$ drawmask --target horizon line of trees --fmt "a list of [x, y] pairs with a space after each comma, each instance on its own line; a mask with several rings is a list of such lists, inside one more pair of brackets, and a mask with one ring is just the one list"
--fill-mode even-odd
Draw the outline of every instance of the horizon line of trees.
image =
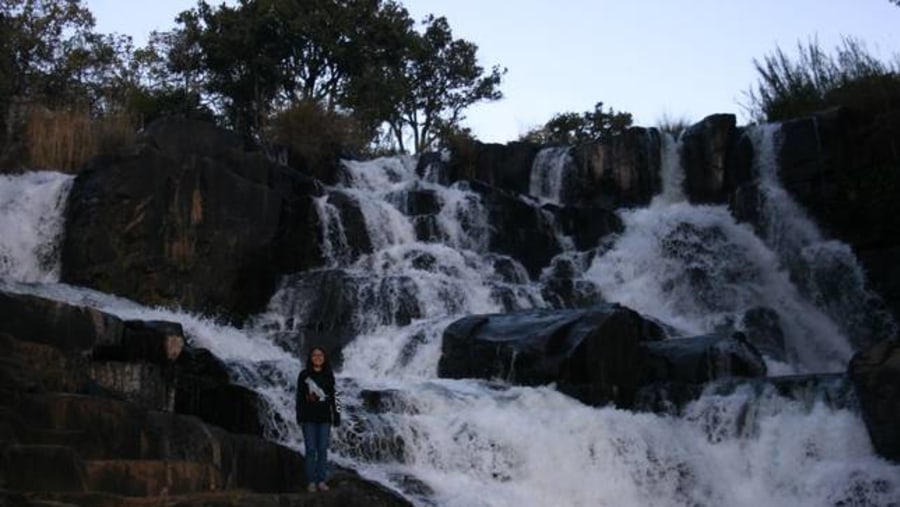
[[[215, 6], [204, 0], [177, 15], [173, 29], [153, 32], [144, 47], [135, 47], [130, 35], [96, 33], [94, 16], [81, 0], [0, 0], [0, 115], [0, 166], [19, 156], [25, 144], [38, 144], [41, 136], [23, 143], [23, 137], [55, 112], [85, 116], [121, 133], [161, 116], [177, 114], [211, 120], [254, 140], [302, 145], [302, 150], [315, 153], [317, 144], [359, 153], [420, 152], [451, 140], [472, 139], [471, 132], [461, 126], [466, 110], [477, 102], [498, 100], [505, 69], [497, 65], [487, 69], [479, 65], [477, 44], [454, 37], [447, 18], [430, 15], [417, 23], [398, 0], [243, 0]], [[898, 79], [898, 64], [883, 64], [865, 52], [861, 42], [848, 38], [832, 57], [813, 42], [798, 45], [798, 56], [792, 59], [780, 49], [755, 64], [761, 80], [747, 92], [746, 110], [754, 121], [777, 121], [839, 104], [865, 102], [875, 89], [882, 104], [894, 104]], [[519, 139], [541, 143], [574, 144], [616, 135], [633, 125], [632, 115], [597, 103], [591, 111], [556, 113], [547, 122], [524, 133]], [[81, 131], [84, 120], [69, 120]], [[73, 137], [70, 144], [87, 144]]]
[[94, 16], [81, 0], [0, 0], [0, 131], [0, 148], [8, 152], [11, 140], [22, 132], [24, 106], [38, 105], [47, 110], [79, 110], [93, 118], [130, 114], [145, 123], [164, 115], [179, 114], [212, 120], [257, 141], [270, 136], [280, 116], [314, 109], [317, 120], [352, 124], [358, 146], [385, 146], [403, 152], [419, 152], [435, 146], [441, 138], [460, 131], [466, 109], [477, 102], [501, 99], [500, 85], [506, 70], [496, 65], [488, 69], [479, 65], [477, 44], [454, 36], [447, 18], [431, 15], [417, 23], [398, 0], [245, 0], [215, 6], [203, 0], [177, 15], [174, 29], [153, 32], [145, 46], [136, 48], [130, 35], [96, 33]]

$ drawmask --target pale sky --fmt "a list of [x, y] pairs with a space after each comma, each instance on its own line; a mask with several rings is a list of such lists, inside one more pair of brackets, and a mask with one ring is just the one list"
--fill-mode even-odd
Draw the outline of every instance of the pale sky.
[[[734, 113], [742, 124], [747, 118], [740, 104], [745, 102], [744, 93], [758, 80], [752, 59], [761, 60], [779, 47], [793, 55], [798, 42], [816, 38], [828, 52], [840, 44], [842, 36], [852, 36], [864, 42], [869, 52], [883, 60], [895, 60], [900, 51], [900, 7], [884, 0], [400, 0], [418, 21], [430, 13], [446, 16], [455, 35], [478, 44], [480, 62], [486, 69], [497, 63], [509, 70], [501, 87], [505, 97], [497, 102], [472, 106], [465, 122], [483, 142], [507, 142], [548, 120], [554, 113], [589, 110], [599, 100], [619, 111], [632, 112], [636, 125], [655, 126], [663, 116], [695, 122], [712, 113]], [[172, 28], [176, 14], [197, 4], [195, 0], [84, 0], [96, 17], [98, 31], [130, 34], [141, 45], [151, 30]]]

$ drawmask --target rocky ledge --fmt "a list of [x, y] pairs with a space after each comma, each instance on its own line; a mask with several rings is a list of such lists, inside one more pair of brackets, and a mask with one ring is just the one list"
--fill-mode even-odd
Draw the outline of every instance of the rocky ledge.
[[0, 291], [0, 505], [14, 506], [63, 505], [96, 506], [130, 505], [179, 506], [219, 505], [224, 506], [407, 506], [411, 504], [394, 492], [359, 477], [353, 470], [338, 470], [332, 478], [332, 491], [312, 494], [302, 492], [305, 481], [302, 455], [290, 448], [261, 438], [254, 393], [229, 383], [218, 362], [207, 352], [187, 346], [180, 324], [165, 322], [128, 321], [100, 311], [28, 295]]

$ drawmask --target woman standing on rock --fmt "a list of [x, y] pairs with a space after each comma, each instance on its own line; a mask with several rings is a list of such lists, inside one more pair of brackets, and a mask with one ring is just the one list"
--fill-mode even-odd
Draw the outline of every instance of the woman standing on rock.
[[339, 404], [335, 387], [335, 378], [325, 350], [317, 345], [309, 351], [305, 369], [301, 371], [297, 379], [296, 404], [296, 419], [302, 429], [305, 447], [305, 470], [308, 483], [307, 488], [308, 492], [325, 491], [329, 489], [326, 483], [328, 467], [327, 460], [327, 452], [329, 447], [331, 426], [338, 426], [340, 422]]

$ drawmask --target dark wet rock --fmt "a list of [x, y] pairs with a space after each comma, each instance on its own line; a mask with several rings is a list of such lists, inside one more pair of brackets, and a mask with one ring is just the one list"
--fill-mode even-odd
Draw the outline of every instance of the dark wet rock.
[[848, 374], [854, 385], [858, 394], [863, 417], [869, 432], [875, 450], [882, 456], [895, 462], [900, 462], [900, 393], [900, 340], [885, 340], [853, 356], [848, 368]]
[[573, 148], [573, 157], [576, 170], [573, 185], [576, 191], [572, 201], [565, 203], [588, 208], [616, 209], [620, 207], [634, 207], [648, 204], [654, 195], [661, 190], [660, 168], [661, 164], [660, 152], [661, 140], [659, 131], [654, 128], [632, 127], [620, 134], [577, 146]]
[[685, 409], [689, 403], [699, 399], [701, 395], [724, 396], [736, 395], [745, 397], [749, 403], [756, 403], [765, 398], [780, 397], [799, 402], [808, 408], [819, 402], [832, 409], [845, 409], [854, 411], [858, 410], [858, 399], [851, 383], [845, 374], [809, 374], [787, 376], [748, 378], [732, 377], [720, 378], [706, 384], [691, 384], [680, 382], [668, 382], [648, 384], [639, 388], [635, 409], [682, 417]]
[[641, 344], [648, 354], [642, 383], [667, 382], [678, 382], [690, 384], [701, 384], [720, 378], [733, 376], [744, 377], [758, 377], [765, 376], [767, 370], [761, 355], [742, 332], [729, 335], [713, 335], [684, 338], [676, 338]]
[[726, 173], [728, 169], [729, 153], [734, 147], [739, 135], [736, 125], [736, 117], [731, 114], [716, 114], [707, 117], [687, 129], [681, 136], [682, 146], [682, 162], [685, 173], [684, 191], [692, 203], [727, 203], [726, 184]]
[[145, 130], [133, 151], [93, 158], [76, 178], [69, 196], [66, 218], [66, 233], [62, 248], [62, 281], [128, 297], [149, 305], [169, 305], [239, 320], [251, 313], [261, 310], [273, 291], [278, 275], [320, 265], [322, 261], [318, 238], [320, 226], [313, 199], [323, 193], [320, 183], [304, 173], [273, 163], [258, 151], [247, 151], [234, 134], [201, 122], [172, 119], [155, 123]]
[[582, 278], [583, 273], [588, 269], [593, 255], [593, 251], [581, 253], [560, 255], [554, 258], [550, 266], [543, 272], [540, 280], [542, 285], [541, 290], [542, 297], [554, 308], [558, 309], [573, 308], [588, 308], [603, 302], [603, 298], [595, 284]]
[[206, 349], [188, 347], [176, 363], [175, 368], [177, 383], [174, 394], [173, 407], [176, 413], [196, 416], [208, 423], [221, 427], [231, 432], [262, 436], [264, 428], [260, 418], [262, 400], [257, 393], [246, 387], [232, 383], [229, 377], [227, 366]]
[[[409, 276], [403, 275], [377, 277], [341, 269], [327, 269], [286, 277], [281, 288], [273, 301], [285, 314], [292, 317], [288, 328], [280, 332], [279, 343], [288, 350], [304, 357], [310, 344], [314, 343], [324, 346], [331, 352], [333, 360], [339, 365], [341, 351], [356, 335], [372, 326], [383, 324], [406, 325], [422, 315], [417, 297], [418, 289], [415, 283]], [[427, 254], [419, 260], [428, 264]]]
[[785, 339], [778, 313], [773, 309], [765, 307], [758, 307], [748, 310], [744, 313], [741, 326], [747, 339], [761, 354], [779, 361], [786, 361]]
[[328, 203], [334, 206], [338, 209], [341, 228], [343, 232], [342, 240], [346, 243], [341, 245], [341, 241], [331, 242], [335, 247], [347, 250], [340, 253], [348, 260], [352, 260], [364, 254], [371, 253], [374, 249], [372, 241], [369, 235], [364, 214], [359, 202], [349, 194], [336, 190], [328, 193]]
[[604, 305], [587, 310], [533, 310], [505, 314], [469, 316], [454, 322], [444, 332], [441, 357], [438, 367], [439, 376], [449, 378], [500, 379], [513, 384], [534, 385], [556, 383], [558, 389], [589, 404], [598, 405], [612, 402], [621, 407], [631, 407], [645, 359], [639, 343], [661, 338], [662, 330], [632, 311], [617, 305]]
[[[506, 144], [486, 144], [475, 141], [470, 143], [463, 143], [454, 150], [447, 168], [449, 182], [464, 180], [478, 181], [487, 185], [517, 194], [528, 194], [530, 177], [534, 159], [541, 147], [537, 144], [526, 142], [514, 142]], [[434, 160], [429, 160], [429, 164], [434, 164]]]
[[620, 218], [613, 210], [605, 208], [565, 206], [564, 207], [546, 206], [554, 215], [561, 232], [572, 239], [575, 250], [584, 251], [597, 247], [601, 240], [611, 234], [623, 232], [624, 227]]
[[557, 237], [552, 215], [539, 207], [534, 202], [525, 200], [514, 194], [476, 182], [469, 182], [468, 188], [480, 195], [487, 214], [487, 222], [491, 225], [489, 239], [489, 251], [507, 255], [519, 261], [527, 270], [530, 276], [535, 279], [539, 276], [541, 271], [562, 248]]

